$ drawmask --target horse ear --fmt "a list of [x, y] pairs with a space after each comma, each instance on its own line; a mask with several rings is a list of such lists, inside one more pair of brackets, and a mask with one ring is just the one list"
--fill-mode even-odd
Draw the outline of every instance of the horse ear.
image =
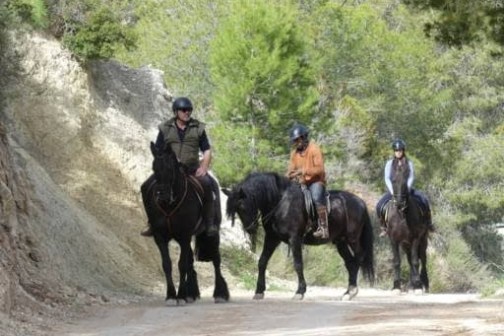
[[244, 188], [240, 188], [239, 191], [239, 193], [238, 194], [240, 199], [242, 199], [246, 198], [246, 194], [243, 189]]
[[225, 195], [229, 197], [231, 194], [231, 190], [226, 188], [221, 188], [221, 190]]

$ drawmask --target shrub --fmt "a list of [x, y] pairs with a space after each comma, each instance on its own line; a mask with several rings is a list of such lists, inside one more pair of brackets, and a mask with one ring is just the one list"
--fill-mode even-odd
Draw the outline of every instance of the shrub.
[[11, 0], [8, 5], [9, 10], [20, 17], [22, 20], [27, 22], [37, 28], [46, 28], [48, 24], [48, 19], [47, 8], [43, 0]]
[[89, 19], [85, 21], [82, 25], [76, 25], [75, 32], [65, 34], [64, 41], [65, 45], [76, 55], [83, 61], [94, 59], [101, 59], [112, 58], [117, 50], [123, 46], [127, 49], [133, 49], [136, 45], [137, 37], [128, 26], [121, 24], [119, 15], [115, 14], [111, 9], [103, 7], [89, 14]]

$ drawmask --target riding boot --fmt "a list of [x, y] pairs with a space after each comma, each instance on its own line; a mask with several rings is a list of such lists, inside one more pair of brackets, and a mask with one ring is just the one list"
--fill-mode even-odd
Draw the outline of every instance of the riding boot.
[[218, 227], [215, 222], [215, 205], [214, 194], [212, 189], [212, 185], [210, 177], [205, 176], [205, 181], [202, 181], [202, 185], [204, 189], [203, 209], [202, 210], [203, 214], [202, 215], [206, 230], [208, 236], [214, 236], [218, 235], [219, 231]]
[[152, 228], [148, 223], [147, 228], [144, 229], [140, 234], [145, 237], [152, 237], [153, 235]]
[[329, 238], [328, 227], [327, 209], [326, 206], [320, 206], [316, 208], [318, 209], [317, 210], [319, 221], [319, 226], [316, 232], [312, 235], [316, 238], [325, 239]]

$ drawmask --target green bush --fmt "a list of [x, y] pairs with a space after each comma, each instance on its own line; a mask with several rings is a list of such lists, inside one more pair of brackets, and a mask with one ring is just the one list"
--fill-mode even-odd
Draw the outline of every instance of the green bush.
[[43, 0], [11, 0], [8, 4], [9, 10], [16, 14], [23, 20], [29, 23], [37, 28], [46, 28], [49, 22], [46, 4]]
[[103, 59], [112, 58], [118, 50], [122, 47], [129, 49], [135, 48], [137, 37], [131, 28], [121, 23], [120, 16], [108, 8], [104, 7], [89, 13], [89, 19], [82, 24], [77, 24], [74, 32], [65, 34], [64, 41], [65, 45], [76, 55], [83, 61], [94, 59]]

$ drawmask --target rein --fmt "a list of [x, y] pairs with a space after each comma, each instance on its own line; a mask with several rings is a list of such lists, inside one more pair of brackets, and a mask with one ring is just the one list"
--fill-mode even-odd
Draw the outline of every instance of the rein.
[[[247, 232], [252, 228], [259, 225], [260, 223], [261, 218], [263, 222], [263, 223], [271, 218], [274, 214], [274, 213], [278, 208], [280, 204], [280, 202], [278, 202], [266, 215], [262, 215], [261, 211], [258, 208], [257, 214], [254, 220], [247, 226], [242, 229]], [[233, 213], [232, 224], [233, 227], [234, 225], [234, 219], [235, 217]]]
[[[179, 209], [185, 199], [187, 195], [188, 189], [188, 185], [187, 178], [184, 178], [184, 192], [180, 200], [172, 210], [168, 213], [164, 209], [159, 202], [159, 197], [155, 197], [155, 202], [158, 207], [159, 210], [164, 214], [168, 221], [171, 216]], [[170, 200], [170, 204], [173, 203], [173, 188], [171, 188], [170, 196], [171, 202]]]
[[[393, 196], [392, 200], [394, 205], [402, 212], [403, 212], [407, 209], [408, 205], [408, 197], [407, 195], [394, 195]], [[403, 200], [401, 201], [397, 201], [398, 197], [399, 196]]]

